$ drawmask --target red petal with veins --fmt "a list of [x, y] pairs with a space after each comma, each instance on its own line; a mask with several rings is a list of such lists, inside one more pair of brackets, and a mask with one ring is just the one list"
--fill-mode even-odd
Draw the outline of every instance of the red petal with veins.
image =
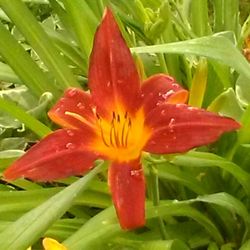
[[[79, 128], [79, 129], [93, 126], [94, 122], [96, 119], [95, 114], [93, 111], [93, 106], [90, 94], [85, 92], [80, 89], [75, 88], [71, 88], [66, 90], [63, 96], [54, 106], [48, 113], [50, 119], [59, 125], [63, 127], [70, 128]], [[76, 114], [79, 119], [69, 114], [71, 113]], [[82, 118], [82, 121], [78, 120]]]
[[143, 83], [141, 91], [143, 105], [145, 110], [145, 113], [147, 113], [158, 106], [162, 104], [170, 103], [173, 104], [180, 103], [184, 103], [187, 101], [188, 95], [188, 91], [184, 89], [178, 84], [176, 83], [175, 79], [167, 75], [162, 74], [158, 74], [149, 78]]
[[127, 111], [133, 113], [137, 110], [139, 103], [140, 82], [137, 70], [131, 54], [121, 34], [118, 26], [110, 10], [107, 8], [101, 24], [98, 29], [95, 36], [92, 54], [91, 55], [89, 73], [89, 85], [93, 99], [98, 108], [98, 112], [102, 115], [108, 116], [121, 105]]
[[139, 160], [133, 160], [135, 161], [119, 163], [115, 162], [110, 166], [109, 171], [109, 183], [112, 195], [113, 200], [119, 220], [120, 224], [123, 229], [132, 229], [144, 226], [145, 222], [145, 213], [144, 209], [145, 203], [145, 182], [143, 172]]
[[217, 140], [222, 133], [231, 131], [239, 128], [240, 124], [230, 118], [223, 117], [213, 113], [200, 109], [191, 107], [184, 104], [179, 104], [175, 105], [171, 104], [166, 104], [158, 107], [148, 114], [145, 121], [146, 126], [152, 129], [152, 135], [144, 149], [145, 151], [153, 153], [176, 153], [188, 151], [190, 149], [199, 146], [211, 143]]
[[80, 133], [79, 130], [66, 129], [62, 129], [50, 134], [27, 151], [22, 157], [17, 160], [8, 168], [7, 168], [3, 174], [5, 179], [12, 180], [22, 177], [28, 178], [37, 181], [50, 181], [63, 178], [74, 175], [78, 175], [82, 174], [88, 170], [93, 166], [93, 161], [97, 159], [98, 156], [94, 153], [86, 150], [86, 145], [91, 138], [89, 134]]

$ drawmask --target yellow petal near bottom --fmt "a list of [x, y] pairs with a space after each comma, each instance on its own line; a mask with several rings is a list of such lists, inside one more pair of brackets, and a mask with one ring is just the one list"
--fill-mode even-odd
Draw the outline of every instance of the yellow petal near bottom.
[[67, 250], [67, 248], [55, 240], [51, 238], [44, 238], [42, 242], [43, 244], [44, 250]]

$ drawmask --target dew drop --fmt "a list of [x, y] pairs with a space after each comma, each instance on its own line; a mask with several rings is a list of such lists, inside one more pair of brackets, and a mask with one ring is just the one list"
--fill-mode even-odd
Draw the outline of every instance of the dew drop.
[[67, 143], [66, 146], [67, 149], [75, 149], [77, 147], [72, 143]]
[[165, 116], [167, 113], [167, 112], [164, 108], [161, 112], [161, 115]]
[[110, 87], [111, 86], [111, 82], [109, 80], [107, 83], [107, 87]]
[[175, 119], [173, 118], [172, 117], [169, 123], [170, 130], [171, 129], [173, 128], [175, 123]]
[[81, 110], [83, 110], [85, 107], [83, 103], [79, 102], [77, 105], [77, 107]]
[[171, 95], [175, 93], [175, 91], [173, 90], [169, 90], [169, 91], [161, 96], [165, 99], [166, 99]]
[[185, 107], [187, 105], [183, 104], [178, 104], [180, 103], [176, 104], [177, 109], [178, 108]]
[[59, 108], [60, 107], [56, 108], [55, 112], [60, 112], [62, 110]]
[[130, 173], [131, 176], [139, 177], [141, 174], [141, 170], [139, 169], [137, 170], [131, 170]]
[[196, 110], [198, 109], [195, 107], [189, 106], [187, 109], [191, 111]]
[[66, 131], [69, 136], [74, 136], [74, 132], [72, 130], [68, 130]]
[[145, 95], [143, 92], [141, 95], [142, 99]]
[[172, 83], [172, 87], [174, 88], [178, 88], [180, 86], [178, 84], [174, 83]]
[[69, 97], [74, 97], [76, 95], [77, 91], [77, 89], [75, 88], [73, 88], [69, 90], [67, 94]]

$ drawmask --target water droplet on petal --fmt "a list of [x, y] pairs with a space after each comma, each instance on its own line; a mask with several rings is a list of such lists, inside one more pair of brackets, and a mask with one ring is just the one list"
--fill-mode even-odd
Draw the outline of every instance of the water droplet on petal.
[[67, 131], [66, 131], [69, 136], [74, 136], [74, 132], [73, 131], [68, 129]]
[[81, 110], [83, 110], [85, 107], [83, 103], [79, 102], [77, 105], [77, 107]]
[[139, 177], [141, 174], [142, 170], [140, 169], [136, 169], [138, 170], [131, 170], [130, 173], [131, 176]]
[[72, 143], [67, 143], [66, 146], [67, 149], [75, 149], [77, 147]]
[[154, 141], [149, 142], [152, 144], [150, 145], [156, 145], [156, 142]]
[[111, 82], [109, 80], [107, 83], [107, 87], [110, 87], [111, 86]]
[[196, 110], [198, 110], [198, 108], [190, 106], [187, 108], [187, 109], [191, 111]]
[[167, 113], [167, 112], [164, 108], [161, 112], [161, 115], [165, 116]]
[[176, 83], [172, 83], [172, 87], [174, 88], [178, 88], [180, 86]]
[[173, 90], [169, 90], [169, 91], [161, 96], [165, 99], [166, 99], [171, 95], [175, 93], [175, 91]]
[[77, 89], [75, 88], [70, 89], [67, 93], [68, 96], [70, 97], [74, 97], [76, 95], [77, 91]]
[[177, 109], [178, 108], [185, 107], [187, 105], [183, 104], [178, 104], [180, 103], [176, 104]]
[[175, 123], [175, 119], [173, 118], [172, 117], [169, 123], [169, 127], [172, 128], [173, 128]]
[[59, 107], [57, 108], [56, 108], [55, 112], [60, 112], [61, 110], [61, 108]]

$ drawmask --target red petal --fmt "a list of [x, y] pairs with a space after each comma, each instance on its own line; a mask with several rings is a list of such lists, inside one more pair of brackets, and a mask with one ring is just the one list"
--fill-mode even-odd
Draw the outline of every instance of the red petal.
[[131, 54], [120, 32], [112, 13], [108, 8], [106, 11], [103, 20], [96, 33], [90, 62], [89, 75], [89, 85], [94, 102], [98, 107], [98, 111], [102, 113], [102, 115], [112, 114], [112, 111], [122, 108], [129, 112], [134, 112], [138, 107], [139, 103], [140, 80]]
[[173, 153], [184, 152], [192, 148], [214, 142], [222, 133], [234, 130], [240, 127], [239, 123], [230, 118], [223, 117], [218, 115], [201, 109], [190, 107], [184, 104], [180, 104], [174, 105], [170, 104], [166, 104], [158, 107], [148, 114], [145, 121], [146, 126], [152, 129], [152, 135], [145, 147], [144, 150], [153, 153]]
[[112, 164], [109, 170], [109, 183], [112, 195], [113, 200], [119, 220], [120, 224], [123, 229], [132, 229], [144, 226], [145, 222], [145, 182], [144, 177], [141, 166], [139, 160], [135, 160], [131, 162], [118, 163], [116, 162]]
[[158, 74], [149, 78], [143, 83], [142, 88], [142, 94], [144, 108], [146, 113], [158, 106], [162, 104], [170, 103], [174, 104], [179, 103], [184, 103], [187, 101], [188, 95], [188, 91], [184, 89], [179, 85], [176, 83], [175, 79], [167, 75], [162, 74]]
[[66, 130], [58, 130], [46, 137], [27, 151], [27, 153], [12, 164], [3, 174], [5, 179], [9, 180], [13, 180], [21, 177], [25, 177], [37, 181], [50, 181], [74, 175], [78, 175], [82, 174], [93, 166], [93, 162], [97, 157], [97, 155], [86, 150], [86, 145], [91, 138], [90, 135], [81, 133], [77, 130], [68, 129]]
[[[93, 106], [90, 95], [80, 89], [75, 88], [71, 88], [66, 90], [63, 96], [54, 106], [48, 113], [49, 116], [54, 122], [63, 127], [72, 128], [86, 128], [86, 126], [92, 127], [96, 119], [95, 115], [93, 111]], [[80, 119], [80, 120], [75, 117], [69, 114], [73, 113], [76, 114]]]

